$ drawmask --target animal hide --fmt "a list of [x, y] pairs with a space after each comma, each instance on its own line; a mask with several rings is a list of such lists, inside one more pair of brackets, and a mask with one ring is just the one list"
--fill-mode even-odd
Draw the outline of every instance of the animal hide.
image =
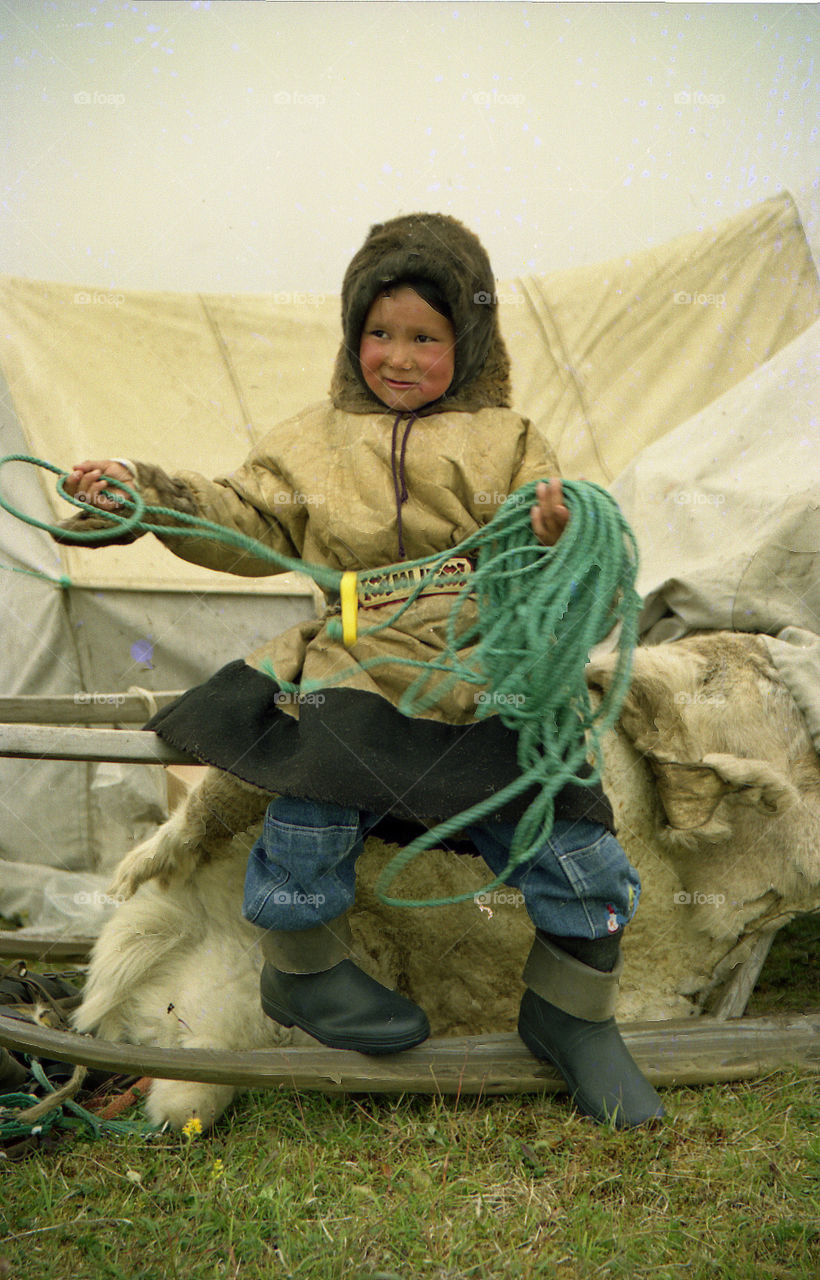
[[[604, 743], [603, 779], [615, 812], [620, 841], [643, 879], [640, 909], [624, 937], [625, 965], [618, 1002], [621, 1020], [655, 1020], [699, 1013], [761, 934], [820, 904], [820, 765], [802, 718], [757, 636], [717, 632], [636, 650], [632, 683], [617, 726]], [[269, 797], [212, 769], [172, 820], [122, 861], [114, 888], [125, 899], [95, 945], [84, 1001], [74, 1018], [76, 1027], [115, 1040], [156, 1045], [240, 1050], [310, 1042], [306, 1034], [282, 1028], [262, 1015], [258, 997], [260, 932], [241, 918], [240, 908], [245, 861]], [[434, 1036], [514, 1030], [523, 987], [520, 976], [533, 933], [519, 893], [501, 888], [480, 899], [444, 908], [402, 909], [384, 907], [372, 889], [391, 849], [371, 839], [357, 865], [357, 903], [351, 918], [358, 964], [380, 981], [396, 988], [426, 1009]], [[429, 897], [476, 891], [491, 878], [481, 859], [435, 850], [414, 861], [392, 888], [402, 896]], [[157, 1080], [146, 1104], [151, 1119], [180, 1127], [194, 1113], [211, 1125], [234, 1096], [232, 1087]], [[601, 659], [587, 667], [592, 691], [606, 688], [615, 659]]]

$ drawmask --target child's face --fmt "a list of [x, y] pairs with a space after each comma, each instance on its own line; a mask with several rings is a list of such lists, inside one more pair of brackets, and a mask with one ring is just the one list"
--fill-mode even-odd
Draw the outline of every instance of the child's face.
[[430, 306], [409, 286], [402, 286], [390, 294], [379, 296], [371, 306], [363, 328], [359, 356], [364, 380], [372, 392], [389, 408], [397, 410], [414, 410], [442, 396], [452, 381], [454, 373], [455, 334], [451, 322]]

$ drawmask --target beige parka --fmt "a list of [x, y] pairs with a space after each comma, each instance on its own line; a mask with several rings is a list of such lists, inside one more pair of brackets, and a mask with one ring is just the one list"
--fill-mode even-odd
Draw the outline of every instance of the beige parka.
[[[151, 464], [137, 462], [137, 479], [145, 501], [193, 514], [240, 532], [289, 557], [342, 571], [368, 570], [453, 549], [491, 519], [501, 502], [522, 485], [559, 474], [555, 455], [530, 422], [510, 409], [509, 361], [497, 323], [494, 276], [479, 240], [455, 219], [420, 213], [375, 226], [347, 270], [342, 293], [343, 337], [328, 398], [273, 427], [237, 471], [211, 480], [189, 470], [170, 476]], [[360, 639], [348, 649], [333, 634], [339, 606], [331, 599], [324, 617], [294, 626], [164, 709], [148, 724], [170, 743], [271, 791], [369, 808], [416, 820], [439, 820], [496, 791], [517, 775], [515, 735], [491, 716], [476, 723], [478, 686], [460, 682], [421, 715], [410, 720], [395, 708], [419, 669], [390, 661], [364, 671], [362, 662], [382, 656], [428, 662], [440, 656], [453, 596], [423, 594], [390, 626], [368, 637], [369, 622], [394, 608], [388, 604], [360, 615]], [[454, 378], [444, 397], [414, 414], [398, 414], [381, 403], [365, 384], [357, 357], [367, 309], [384, 284], [410, 278], [432, 280], [448, 303], [456, 338]], [[175, 537], [171, 531], [161, 539], [175, 555], [215, 569], [252, 576], [276, 572], [269, 562], [210, 541]], [[583, 813], [608, 823], [609, 809], [601, 794], [570, 786], [556, 799], [556, 813]], [[326, 686], [325, 701], [282, 699], [262, 664], [281, 681]]]

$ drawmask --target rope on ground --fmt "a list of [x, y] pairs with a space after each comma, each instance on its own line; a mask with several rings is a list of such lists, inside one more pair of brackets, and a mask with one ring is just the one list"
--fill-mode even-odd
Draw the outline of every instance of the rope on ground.
[[71, 1080], [59, 1090], [55, 1090], [36, 1058], [30, 1058], [30, 1070], [37, 1083], [47, 1090], [47, 1097], [41, 1100], [29, 1093], [16, 1092], [0, 1095], [0, 1143], [16, 1139], [45, 1134], [53, 1128], [85, 1129], [97, 1138], [102, 1133], [128, 1133], [146, 1135], [157, 1131], [157, 1127], [141, 1121], [103, 1120], [76, 1103], [69, 1094], [76, 1090], [84, 1077], [86, 1069], [75, 1069]]

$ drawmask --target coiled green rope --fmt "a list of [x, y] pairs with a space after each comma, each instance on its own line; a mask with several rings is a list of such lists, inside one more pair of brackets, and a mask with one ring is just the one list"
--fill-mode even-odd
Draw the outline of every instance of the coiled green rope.
[[[570, 520], [555, 547], [543, 547], [533, 535], [529, 510], [536, 501], [535, 482], [524, 486], [508, 498], [489, 522], [456, 547], [416, 561], [402, 563], [401, 568], [434, 570], [456, 555], [478, 557], [475, 570], [449, 613], [445, 651], [434, 663], [380, 656], [355, 664], [361, 670], [392, 661], [419, 668], [419, 675], [400, 700], [399, 711], [408, 716], [422, 714], [459, 681], [476, 685], [477, 720], [494, 713], [518, 734], [519, 777], [506, 788], [422, 834], [387, 864], [375, 888], [382, 901], [391, 906], [438, 906], [469, 900], [504, 883], [515, 868], [533, 857], [552, 832], [555, 796], [568, 780], [589, 788], [600, 780], [600, 738], [616, 719], [628, 687], [641, 601], [635, 590], [639, 554], [633, 533], [610, 494], [594, 482], [561, 482]], [[413, 858], [470, 825], [481, 821], [534, 786], [539, 791], [518, 823], [507, 867], [484, 888], [452, 897], [423, 900], [388, 897], [387, 888]], [[280, 554], [241, 533], [171, 509], [149, 505], [126, 484], [111, 479], [110, 484], [126, 494], [127, 516], [101, 511], [123, 533], [135, 531], [215, 539], [285, 569], [306, 573], [327, 591], [338, 591], [343, 573]], [[589, 651], [619, 625], [617, 662], [611, 683], [597, 707], [593, 709], [584, 675]], [[24, 521], [77, 543], [101, 542], [110, 536], [109, 530], [69, 534], [17, 511], [0, 495], [0, 506]], [[27, 454], [0, 458], [0, 467], [11, 461], [29, 462], [58, 474], [57, 492], [87, 512], [88, 506], [64, 493], [66, 471]], [[423, 577], [394, 612], [359, 634], [368, 636], [394, 624], [425, 588]], [[268, 669], [283, 691], [299, 695], [345, 681], [351, 672], [341, 672], [333, 681], [285, 682]], [[464, 621], [466, 607], [475, 598], [478, 620]], [[593, 771], [581, 780], [576, 771], [590, 757]], [[336, 635], [340, 639], [341, 624], [331, 619]]]

